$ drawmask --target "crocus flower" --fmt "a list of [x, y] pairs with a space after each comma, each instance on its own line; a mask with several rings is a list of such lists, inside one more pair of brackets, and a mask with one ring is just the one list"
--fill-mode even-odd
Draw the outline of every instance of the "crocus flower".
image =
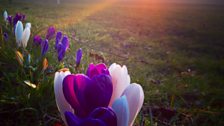
[[58, 32], [57, 32], [56, 36], [55, 45], [55, 49], [57, 49], [57, 47], [61, 40], [62, 36], [62, 32], [60, 31]]
[[41, 45], [42, 39], [39, 35], [35, 35], [33, 39], [34, 44], [37, 45]]
[[76, 66], [79, 66], [81, 61], [82, 55], [82, 50], [83, 49], [79, 48], [76, 54]]
[[[126, 66], [121, 67], [121, 66], [115, 63], [109, 67], [109, 71], [112, 78], [113, 88], [113, 92], [110, 104], [113, 104], [115, 99], [117, 99], [122, 96], [126, 96], [128, 102], [130, 115], [129, 116], [128, 122], [128, 126], [132, 126], [136, 117], [140, 110], [143, 104], [144, 98], [144, 93], [142, 88], [139, 84], [135, 84], [137, 83], [130, 84], [130, 77], [127, 70]], [[120, 120], [123, 121], [127, 121], [125, 120]]]
[[8, 23], [11, 25], [12, 25], [13, 21], [13, 17], [9, 15], [7, 18]]
[[7, 21], [8, 15], [7, 11], [4, 11], [3, 16], [5, 21]]
[[31, 23], [30, 22], [26, 23], [25, 29], [26, 28], [28, 28], [26, 27], [31, 28]]
[[64, 58], [66, 50], [64, 45], [60, 44], [59, 44], [57, 48], [58, 60], [58, 61], [62, 61], [63, 57]]
[[48, 29], [46, 36], [46, 39], [51, 40], [53, 38], [56, 31], [54, 27], [52, 26], [51, 25]]
[[47, 52], [49, 47], [48, 40], [46, 38], [43, 42], [42, 40], [41, 47], [41, 55], [44, 56]]
[[18, 21], [15, 28], [15, 34], [17, 46], [20, 47], [22, 45], [23, 33], [23, 25], [21, 21]]
[[15, 17], [13, 19], [13, 25], [15, 26], [16, 25], [18, 21], [24, 21], [26, 17], [25, 15], [20, 13], [16, 13]]
[[16, 25], [15, 32], [16, 39], [17, 45], [18, 47], [23, 46], [21, 47], [26, 48], [30, 35], [30, 29], [31, 28], [27, 27], [23, 30], [23, 25], [21, 21], [18, 21]]
[[7, 33], [5, 31], [3, 34], [5, 42], [6, 41], [8, 41], [8, 37], [9, 37]]
[[[56, 50], [57, 48], [58, 57], [58, 61], [60, 61], [64, 58], [66, 50], [68, 49], [69, 45], [69, 40], [67, 36], [65, 36], [63, 37], [61, 43], [60, 40], [56, 46], [55, 44]], [[56, 37], [56, 42], [57, 40], [57, 35]]]

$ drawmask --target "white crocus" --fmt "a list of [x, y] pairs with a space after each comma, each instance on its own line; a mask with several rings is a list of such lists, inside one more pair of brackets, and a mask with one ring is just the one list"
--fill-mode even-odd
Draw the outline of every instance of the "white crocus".
[[71, 74], [70, 71], [66, 70], [66, 71], [63, 70], [55, 73], [54, 82], [54, 90], [56, 102], [59, 112], [60, 110], [61, 116], [62, 118], [65, 123], [66, 123], [66, 118], [65, 120], [64, 112], [67, 111], [73, 112], [73, 110], [70, 105], [65, 98], [63, 92], [63, 80], [66, 76]]
[[18, 47], [23, 46], [21, 47], [26, 48], [31, 32], [30, 30], [31, 26], [31, 23], [27, 23], [25, 28], [23, 31], [23, 25], [21, 21], [18, 21], [16, 25], [15, 31], [16, 41]]
[[21, 21], [18, 21], [16, 25], [15, 32], [16, 42], [18, 47], [20, 47], [22, 45], [23, 33], [23, 25]]
[[23, 32], [22, 40], [22, 44], [23, 48], [26, 48], [30, 35], [30, 28], [28, 27], [26, 27]]
[[109, 71], [112, 78], [113, 88], [113, 92], [112, 97], [110, 102], [110, 106], [112, 104], [118, 99], [123, 96], [126, 96], [129, 107], [129, 113], [130, 113], [129, 117], [128, 126], [132, 126], [136, 117], [140, 110], [143, 104], [144, 100], [144, 93], [142, 88], [141, 85], [135, 83], [131, 84], [130, 83], [130, 77], [127, 70], [126, 66], [121, 67], [121, 66], [115, 63], [114, 63], [109, 67]]
[[29, 22], [27, 23], [26, 24], [25, 28], [31, 28], [31, 23]]
[[7, 11], [4, 11], [3, 16], [5, 21], [7, 21], [8, 15]]
[[127, 68], [125, 65], [121, 67], [121, 66], [115, 63], [114, 63], [109, 67], [109, 71], [112, 78], [113, 88], [112, 98], [111, 96], [110, 104], [109, 105], [111, 106], [114, 100], [120, 97], [123, 92], [128, 86], [129, 84], [130, 86], [130, 77], [128, 73]]

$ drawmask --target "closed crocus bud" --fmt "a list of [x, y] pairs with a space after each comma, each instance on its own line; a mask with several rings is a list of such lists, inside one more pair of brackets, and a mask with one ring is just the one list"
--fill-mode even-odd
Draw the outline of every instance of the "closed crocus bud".
[[64, 115], [65, 111], [68, 111], [73, 113], [73, 110], [70, 105], [66, 100], [63, 93], [63, 80], [66, 76], [71, 74], [69, 70], [69, 69], [64, 68], [55, 73], [54, 82], [54, 88], [55, 98], [57, 106], [58, 109], [61, 114], [62, 120], [66, 123], [65, 117]]
[[44, 56], [47, 52], [49, 47], [48, 40], [46, 38], [43, 42], [42, 40], [41, 47], [41, 55]]
[[46, 37], [46, 39], [50, 40], [51, 39], [52, 39], [56, 31], [54, 27], [52, 26], [51, 25], [48, 29]]
[[122, 66], [122, 67], [119, 65], [115, 63], [114, 63], [109, 67], [109, 71], [112, 78], [113, 88], [113, 92], [112, 97], [110, 103], [110, 105], [112, 105], [113, 101], [121, 96], [121, 95], [125, 89], [129, 84], [130, 86], [130, 77], [128, 73], [127, 68], [126, 66]]
[[18, 51], [16, 51], [15, 54], [16, 54], [16, 58], [18, 62], [22, 67], [23, 65], [24, 59], [22, 54]]
[[76, 54], [76, 66], [79, 66], [81, 61], [82, 55], [82, 50], [83, 49], [79, 48]]
[[13, 17], [9, 15], [7, 18], [8, 23], [11, 25], [12, 25], [13, 21]]
[[66, 36], [65, 35], [62, 39], [62, 42], [61, 42], [65, 48], [65, 52], [69, 47], [69, 38]]
[[3, 16], [5, 21], [7, 21], [8, 15], [7, 11], [4, 11]]
[[30, 35], [30, 28], [28, 27], [27, 26], [23, 32], [22, 40], [22, 44], [23, 48], [26, 48]]
[[33, 39], [34, 44], [37, 45], [41, 45], [42, 39], [39, 35], [35, 35]]
[[26, 23], [25, 28], [31, 28], [31, 23]]
[[16, 42], [18, 47], [20, 47], [22, 45], [23, 33], [23, 25], [21, 21], [18, 21], [16, 25], [15, 32]]

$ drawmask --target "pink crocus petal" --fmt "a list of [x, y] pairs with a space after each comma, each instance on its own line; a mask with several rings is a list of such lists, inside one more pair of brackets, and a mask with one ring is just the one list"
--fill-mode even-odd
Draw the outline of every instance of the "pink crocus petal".
[[102, 63], [95, 65], [92, 63], [88, 65], [90, 66], [88, 67], [86, 75], [91, 78], [94, 76], [101, 74], [105, 74], [109, 75], [109, 71], [107, 69], [106, 65], [103, 63]]
[[130, 77], [128, 73], [127, 67], [125, 65], [121, 67], [121, 66], [115, 63], [114, 63], [109, 67], [109, 71], [112, 78], [113, 87], [113, 91], [112, 98], [111, 98], [109, 106], [111, 106], [115, 99], [119, 98], [125, 89], [126, 88], [130, 85]]
[[81, 74], [75, 74], [77, 75], [72, 74], [67, 76], [66, 76], [63, 81], [63, 91], [65, 98], [67, 101], [71, 106], [74, 110], [74, 111], [76, 114], [79, 108], [80, 110], [80, 106], [81, 107], [79, 103], [76, 95], [74, 89], [74, 85], [75, 81], [79, 82], [78, 85], [78, 86], [81, 91], [84, 87], [83, 88], [81, 84], [86, 80], [82, 79], [79, 79], [80, 76], [84, 76], [85, 78], [85, 75]]
[[140, 110], [143, 104], [144, 100], [144, 93], [142, 88], [141, 85], [134, 83], [132, 84], [130, 84], [124, 91], [122, 95], [122, 96], [126, 96], [127, 98], [128, 103], [130, 112], [129, 121], [129, 126], [132, 126], [136, 117]]
[[70, 105], [66, 100], [63, 93], [62, 86], [63, 79], [68, 75], [71, 74], [69, 71], [63, 72], [62, 70], [61, 72], [57, 72], [55, 73], [54, 82], [54, 88], [55, 98], [58, 109], [61, 114], [62, 119], [67, 125], [66, 120], [64, 114], [65, 111], [68, 111], [73, 112], [73, 110]]

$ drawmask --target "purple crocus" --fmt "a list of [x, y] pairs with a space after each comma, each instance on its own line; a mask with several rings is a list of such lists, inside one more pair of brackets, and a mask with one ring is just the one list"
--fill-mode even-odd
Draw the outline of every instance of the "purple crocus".
[[13, 18], [10, 14], [7, 18], [9, 24], [12, 25], [13, 23]]
[[70, 112], [65, 111], [65, 116], [68, 126], [117, 126], [117, 119], [116, 115], [112, 109], [108, 107], [100, 107], [95, 109], [94, 109], [87, 118], [81, 119], [77, 117], [77, 116]]
[[51, 25], [48, 29], [46, 36], [46, 39], [51, 40], [53, 38], [56, 31], [54, 27], [52, 26]]
[[82, 74], [78, 74], [74, 75], [73, 74], [69, 75], [66, 76], [63, 81], [63, 91], [65, 98], [71, 106], [75, 111], [75, 114], [80, 118], [85, 118], [89, 116], [92, 111], [99, 107], [108, 107], [110, 99], [111, 99], [112, 93], [113, 88], [111, 78], [108, 74], [109, 74], [105, 64], [99, 64], [95, 66], [95, 65], [91, 64], [88, 69], [87, 71], [87, 75]]
[[26, 17], [25, 15], [20, 13], [16, 13], [15, 17], [13, 19], [13, 25], [15, 26], [19, 20], [22, 21], [23, 21], [27, 18]]
[[44, 56], [48, 50], [49, 46], [48, 41], [46, 38], [45, 40], [41, 42], [41, 55]]
[[80, 64], [82, 56], [82, 50], [83, 49], [79, 48], [76, 54], [76, 66], [78, 67]]
[[34, 44], [38, 46], [39, 45], [41, 45], [42, 39], [39, 35], [35, 35], [33, 39]]
[[67, 36], [64, 36], [62, 39], [62, 41], [60, 41], [60, 37], [61, 37], [60, 33], [57, 33], [55, 47], [57, 51], [58, 55], [58, 61], [60, 61], [64, 58], [65, 54], [65, 53], [67, 50], [69, 46], [69, 40]]
[[66, 51], [65, 46], [60, 43], [57, 48], [58, 60], [58, 61], [62, 61], [63, 57], [64, 59], [65, 53]]
[[9, 37], [7, 33], [5, 31], [3, 35], [4, 36], [4, 40], [7, 41], [8, 41], [8, 37]]
[[58, 33], [57, 31], [55, 44], [55, 49], [57, 49], [57, 47], [61, 40], [62, 36], [62, 32], [60, 30]]

